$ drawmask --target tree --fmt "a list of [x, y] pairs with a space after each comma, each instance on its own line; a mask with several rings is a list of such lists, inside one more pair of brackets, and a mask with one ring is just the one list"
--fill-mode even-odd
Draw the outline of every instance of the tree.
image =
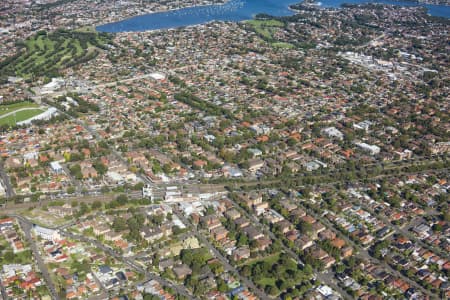
[[145, 294], [143, 298], [145, 300], [158, 300], [161, 298], [155, 295], [149, 294]]
[[198, 296], [203, 295], [208, 291], [208, 287], [204, 281], [201, 281], [194, 285], [194, 295]]
[[70, 162], [71, 160], [71, 154], [69, 152], [65, 152], [63, 155], [65, 159], [65, 162]]
[[218, 291], [224, 293], [228, 291], [228, 287], [224, 280], [223, 279], [219, 277], [217, 280], [217, 287]]
[[239, 233], [238, 236], [237, 245], [236, 243], [237, 247], [240, 247], [245, 245], [248, 245], [248, 240], [247, 236], [243, 233]]
[[79, 207], [78, 214], [76, 215], [81, 216], [89, 212], [90, 210], [88, 206], [83, 202], [82, 202]]
[[209, 267], [211, 270], [215, 275], [219, 275], [223, 273], [224, 272], [224, 268], [222, 264], [220, 263], [213, 263], [215, 264], [210, 264]]
[[335, 269], [336, 273], [340, 274], [344, 273], [346, 268], [345, 265], [341, 264], [337, 264], [339, 265], [336, 265]]
[[163, 214], [156, 214], [148, 217], [149, 221], [153, 224], [157, 226], [159, 226], [163, 223], [165, 218]]
[[215, 209], [214, 206], [210, 205], [209, 204], [206, 208], [206, 215], [214, 214], [215, 213]]
[[94, 210], [98, 209], [102, 207], [102, 203], [99, 201], [98, 200], [94, 201], [91, 205], [91, 208]]
[[99, 175], [103, 176], [108, 171], [108, 167], [99, 160], [98, 160], [93, 163], [93, 167], [95, 168]]
[[450, 222], [450, 213], [449, 212], [445, 212], [443, 215], [443, 219], [447, 222]]
[[119, 218], [115, 218], [113, 222], [112, 227], [115, 230], [113, 231], [119, 232], [124, 230], [127, 229], [127, 223], [124, 218], [118, 217]]
[[116, 200], [119, 205], [121, 206], [125, 205], [128, 201], [128, 197], [124, 194], [119, 194], [121, 195], [117, 196]]
[[140, 182], [138, 183], [133, 186], [133, 190], [142, 190], [143, 186], [144, 188], [144, 183], [142, 182]]
[[12, 263], [14, 261], [14, 257], [15, 257], [13, 252], [11, 251], [7, 251], [7, 252], [3, 254], [3, 258], [2, 260], [7, 263]]
[[170, 164], [164, 164], [162, 168], [163, 172], [166, 174], [170, 174], [172, 172], [172, 168]]
[[83, 179], [83, 176], [81, 170], [81, 166], [78, 164], [76, 164], [70, 167], [70, 172], [75, 178], [79, 180]]
[[275, 286], [269, 285], [267, 285], [265, 289], [265, 290], [269, 295], [274, 296], [278, 295], [280, 293], [279, 289]]
[[244, 277], [248, 277], [252, 275], [252, 271], [250, 266], [246, 265], [242, 268], [241, 272]]
[[304, 221], [300, 221], [299, 225], [298, 223], [299, 231], [300, 229], [301, 233], [306, 234], [312, 231], [313, 227], [312, 228], [312, 224], [309, 223]]
[[307, 264], [304, 267], [303, 272], [307, 275], [309, 275], [313, 274], [313, 269], [311, 265]]
[[437, 223], [433, 225], [433, 230], [437, 232], [441, 232], [443, 231], [443, 227], [442, 224], [438, 223]]
[[289, 287], [290, 283], [288, 280], [284, 280], [280, 279], [276, 281], [276, 284], [279, 290], [282, 291], [286, 290]]
[[67, 189], [67, 193], [70, 194], [76, 193], [75, 192], [75, 187], [73, 186], [69, 186]]
[[106, 186], [102, 186], [101, 188], [101, 192], [103, 193], [107, 193], [111, 190]]

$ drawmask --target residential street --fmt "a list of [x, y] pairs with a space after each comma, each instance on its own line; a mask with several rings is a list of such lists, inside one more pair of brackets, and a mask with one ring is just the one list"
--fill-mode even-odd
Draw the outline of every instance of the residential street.
[[448, 38], [450, 22], [450, 0], [411, 0], [397, 5], [339, 1], [332, 7], [313, 0], [211, 0], [115, 1], [70, 0], [0, 0], [0, 39], [0, 300], [157, 300], [289, 300], [293, 299], [336, 300], [427, 300], [450, 299], [450, 57]]
[[[324, 283], [328, 285], [341, 294], [344, 299], [350, 299], [352, 298], [349, 294], [336, 284], [334, 277], [334, 273], [330, 271], [325, 272], [327, 273], [317, 273], [317, 279]], [[230, 199], [230, 200], [238, 210], [260, 228], [264, 228], [269, 235], [271, 239], [275, 240], [279, 239], [270, 231], [270, 229], [263, 225], [258, 219], [255, 215], [251, 215], [241, 207], [237, 203]], [[282, 247], [285, 252], [299, 264], [303, 266], [305, 265], [295, 253], [281, 242]]]
[[0, 161], [0, 178], [5, 189], [6, 194], [6, 198], [10, 198], [14, 196], [15, 195], [14, 190], [12, 186], [9, 178], [5, 171], [3, 161]]
[[370, 255], [367, 250], [362, 248], [346, 236], [339, 231], [335, 229], [335, 227], [326, 219], [312, 211], [303, 206], [301, 207], [318, 220], [319, 220], [328, 228], [335, 232], [338, 236], [342, 238], [357, 251], [356, 255], [360, 258], [364, 260], [371, 261], [381, 265], [388, 271], [393, 274], [409, 283], [412, 286], [420, 290], [425, 294], [433, 298], [433, 294], [426, 290], [418, 284], [391, 267], [383, 261], [378, 260]]
[[3, 300], [7, 300], [7, 294], [4, 286], [0, 278], [0, 283], [1, 295]]
[[53, 282], [51, 279], [49, 272], [42, 258], [39, 250], [36, 245], [36, 244], [31, 235], [32, 225], [26, 218], [20, 217], [19, 220], [20, 225], [25, 234], [25, 238], [29, 245], [31, 249], [39, 269], [45, 281], [45, 283], [51, 295], [52, 299], [56, 300], [60, 299]]
[[206, 245], [211, 252], [221, 261], [224, 266], [225, 270], [237, 275], [242, 283], [243, 283], [261, 299], [267, 300], [270, 299], [263, 291], [259, 290], [253, 282], [239, 274], [236, 268], [233, 267], [228, 261], [199, 231], [193, 226], [191, 224], [181, 213], [176, 213], [176, 214], [184, 224], [189, 225], [194, 234], [202, 243]]
[[133, 269], [140, 273], [145, 275], [148, 280], [155, 280], [159, 282], [163, 286], [169, 287], [175, 290], [177, 293], [186, 297], [189, 299], [194, 299], [190, 294], [185, 288], [184, 286], [176, 285], [163, 278], [159, 277], [154, 274], [149, 272], [143, 268], [133, 260], [129, 258], [125, 258], [110, 248], [104, 245], [96, 240], [90, 239], [84, 236], [78, 235], [73, 234], [66, 231], [62, 231], [61, 234], [66, 236], [72, 239], [78, 240], [84, 242], [88, 244], [94, 245], [116, 259], [123, 262]]
[[[410, 239], [410, 240], [424, 248], [436, 253], [443, 257], [444, 257], [449, 260], [450, 260], [450, 255], [445, 251], [439, 248], [433, 247], [417, 238], [415, 235], [404, 228], [400, 227], [401, 226], [391, 224], [390, 226], [394, 229], [395, 232], [404, 236]], [[388, 225], [390, 223], [388, 219], [384, 216], [380, 214], [377, 214], [371, 209], [366, 205], [361, 202], [357, 204], [362, 206], [361, 207], [368, 211], [372, 214], [375, 215]]]

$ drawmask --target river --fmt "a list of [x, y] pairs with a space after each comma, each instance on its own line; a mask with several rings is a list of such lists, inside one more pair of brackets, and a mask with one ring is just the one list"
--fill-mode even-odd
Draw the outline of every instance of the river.
[[[299, 2], [298, 0], [232, 0], [222, 5], [212, 5], [191, 7], [163, 12], [152, 13], [134, 17], [120, 21], [99, 26], [95, 29], [102, 32], [118, 32], [141, 31], [174, 28], [186, 26], [202, 24], [213, 21], [240, 21], [252, 19], [257, 13], [264, 13], [276, 16], [288, 16], [294, 14], [288, 6]], [[392, 4], [406, 6], [423, 6], [427, 8], [429, 14], [443, 17], [450, 18], [450, 6], [419, 4], [413, 2], [384, 0], [371, 1], [363, 0], [320, 0], [319, 4], [323, 7], [332, 7], [337, 8], [344, 3], [360, 4], [365, 3], [379, 3]]]

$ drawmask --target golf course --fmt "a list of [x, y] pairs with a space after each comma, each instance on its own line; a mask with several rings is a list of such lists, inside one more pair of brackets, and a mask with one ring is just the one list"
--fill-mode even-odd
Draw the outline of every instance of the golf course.
[[109, 35], [104, 33], [61, 30], [50, 33], [44, 31], [40, 31], [35, 35], [22, 42], [17, 43], [20, 49], [17, 54], [6, 59], [0, 62], [0, 73], [27, 78], [34, 76], [58, 77], [60, 71], [64, 69], [84, 63], [94, 58], [100, 53], [101, 49], [106, 49], [106, 45], [111, 42]]

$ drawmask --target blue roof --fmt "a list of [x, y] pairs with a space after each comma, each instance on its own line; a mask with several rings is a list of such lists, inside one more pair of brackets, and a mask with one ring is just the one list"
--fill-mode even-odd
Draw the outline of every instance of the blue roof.
[[240, 286], [234, 289], [230, 292], [230, 295], [233, 296], [237, 294], [238, 294], [244, 290], [244, 287], [242, 286]]
[[101, 265], [100, 267], [99, 265], [99, 271], [102, 273], [108, 273], [112, 272], [112, 270], [109, 266], [105, 265]]

